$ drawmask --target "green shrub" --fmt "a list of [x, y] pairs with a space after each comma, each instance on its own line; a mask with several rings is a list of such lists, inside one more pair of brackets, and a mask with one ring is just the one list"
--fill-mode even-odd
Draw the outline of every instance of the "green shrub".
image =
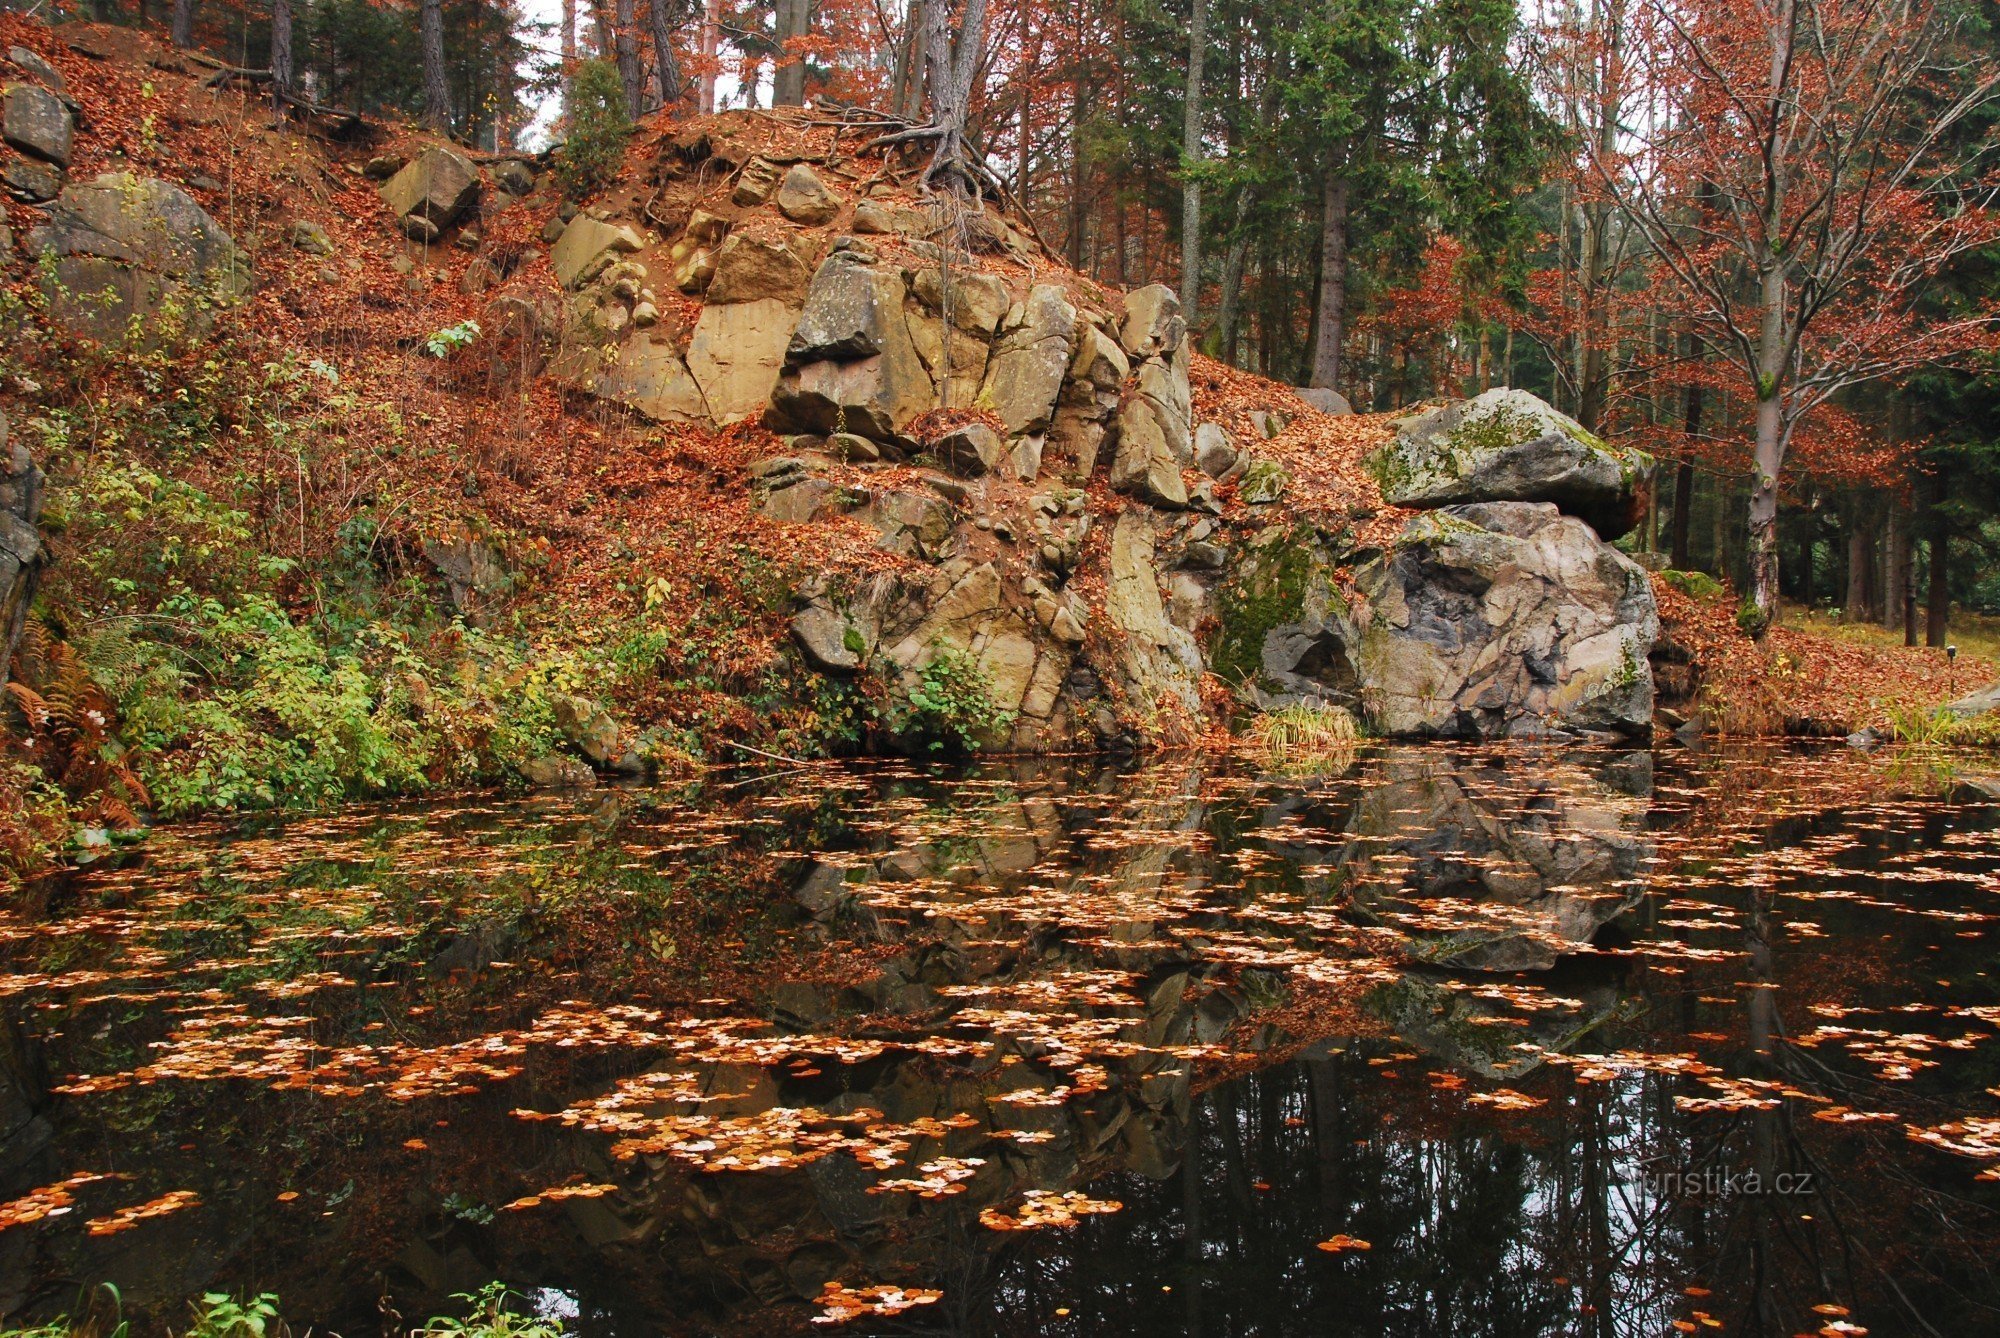
[[457, 1293], [454, 1298], [467, 1303], [468, 1313], [465, 1317], [433, 1317], [422, 1327], [414, 1331], [413, 1338], [560, 1338], [567, 1332], [561, 1320], [520, 1315], [509, 1308], [510, 1291], [501, 1283], [493, 1282], [474, 1293]]
[[621, 79], [613, 63], [598, 60], [582, 62], [572, 78], [566, 96], [568, 135], [555, 159], [554, 172], [564, 192], [579, 200], [610, 183], [621, 164], [631, 123]]
[[991, 680], [975, 658], [967, 653], [947, 646], [919, 672], [917, 685], [908, 693], [908, 711], [902, 720], [893, 722], [901, 733], [911, 736], [931, 750], [975, 751], [988, 737], [1011, 726], [1017, 713], [1000, 708], [992, 699]]

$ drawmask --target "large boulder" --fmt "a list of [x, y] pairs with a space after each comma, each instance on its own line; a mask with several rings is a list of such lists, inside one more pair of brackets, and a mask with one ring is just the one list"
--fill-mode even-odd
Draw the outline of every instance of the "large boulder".
[[771, 241], [740, 234], [731, 234], [721, 243], [714, 256], [714, 272], [706, 290], [709, 304], [731, 304], [777, 299], [796, 309], [803, 301], [813, 272], [793, 248], [782, 241]]
[[557, 278], [565, 287], [575, 288], [598, 276], [621, 255], [639, 251], [645, 240], [629, 225], [609, 223], [580, 214], [570, 221], [551, 251], [551, 263]]
[[424, 150], [379, 187], [380, 195], [406, 234], [419, 241], [433, 240], [460, 217], [478, 196], [479, 178], [471, 163], [454, 151], [434, 146]]
[[69, 111], [55, 93], [33, 84], [10, 84], [4, 92], [4, 114], [0, 114], [0, 138], [13, 147], [59, 167], [68, 167], [72, 146], [72, 121]]
[[249, 270], [230, 236], [178, 185], [121, 171], [65, 187], [49, 211], [46, 223], [28, 234], [28, 251], [45, 260], [44, 283], [54, 321], [69, 332], [107, 340], [133, 335], [150, 345], [208, 328], [211, 309], [241, 300], [250, 290]]
[[831, 254], [815, 274], [786, 352], [786, 369], [772, 394], [766, 422], [773, 430], [822, 433], [848, 432], [880, 442], [897, 441], [906, 423], [935, 404], [935, 386], [911, 339], [904, 308], [906, 288], [899, 268], [874, 263], [852, 251]]
[[1404, 423], [1395, 440], [1367, 460], [1386, 500], [1395, 505], [1425, 507], [1500, 501], [1547, 502], [1587, 522], [1605, 539], [1619, 538], [1635, 525], [1651, 484], [1653, 464], [1645, 453], [1612, 446], [1527, 392], [1499, 387], [1472, 399], [1433, 410]]
[[1059, 286], [1036, 285], [1022, 304], [1011, 314], [990, 358], [976, 405], [995, 411], [1010, 434], [1038, 433], [1047, 430], [1072, 357], [1078, 322], [1077, 311]]
[[1658, 632], [1658, 616], [1647, 572], [1552, 504], [1507, 502], [1450, 507], [1416, 516], [1390, 550], [1355, 568], [1352, 652], [1365, 720], [1371, 731], [1393, 735], [1482, 737], [1529, 736], [1567, 730], [1645, 734], [1651, 725], [1654, 689], [1647, 655]]
[[671, 343], [642, 336], [610, 348], [589, 386], [594, 395], [628, 406], [652, 421], [706, 423], [712, 416], [701, 387]]
[[24, 443], [10, 443], [7, 417], [0, 411], [0, 681], [4, 681], [39, 581], [43, 552], [38, 526], [43, 496], [43, 476], [30, 457]]

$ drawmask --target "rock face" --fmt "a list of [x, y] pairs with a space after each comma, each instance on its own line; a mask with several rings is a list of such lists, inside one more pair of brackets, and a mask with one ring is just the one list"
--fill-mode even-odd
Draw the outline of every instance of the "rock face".
[[[1299, 408], [1217, 405], [1222, 421], [1196, 422], [1187, 327], [1174, 291], [1158, 284], [1115, 298], [1033, 267], [986, 266], [979, 254], [1022, 256], [1028, 243], [993, 213], [973, 213], [951, 232], [942, 216], [848, 195], [846, 180], [799, 162], [779, 164], [707, 131], [670, 148], [644, 226], [579, 214], [552, 253], [584, 355], [559, 354], [558, 375], [653, 419], [759, 424], [787, 440], [750, 465], [752, 500], [764, 518], [790, 527], [840, 521], [841, 544], [868, 541], [893, 560], [801, 572], [790, 629], [799, 656], [822, 674], [869, 678], [877, 729], [915, 743], [944, 692], [983, 694], [988, 711], [970, 713], [986, 749], [1053, 750], [1190, 741], [1224, 711], [1221, 690], [1249, 709], [1339, 704], [1379, 734], [1486, 737], [1647, 728], [1655, 616], [1645, 575], [1598, 539], [1641, 496], [1647, 464], [1600, 444], [1531, 398], [1504, 391], [1412, 422], [1374, 464], [1393, 500], [1427, 508], [1387, 549], [1361, 548], [1351, 529], [1374, 517], [1365, 505], [1321, 516], [1326, 479], [1273, 444]], [[701, 306], [657, 301], [653, 284], [669, 281]], [[1336, 394], [1303, 394], [1320, 413], [1350, 412]], [[851, 235], [829, 232], [851, 210]]]
[[399, 170], [380, 187], [380, 195], [404, 231], [416, 241], [431, 241], [454, 222], [478, 196], [479, 178], [471, 164], [456, 152], [431, 146]]
[[186, 191], [170, 183], [127, 173], [109, 173], [64, 189], [50, 209], [47, 222], [28, 234], [28, 252], [54, 261], [44, 280], [55, 321], [71, 332], [111, 340], [134, 334], [148, 344], [206, 329], [211, 308], [239, 301], [249, 291], [249, 273], [232, 240]]
[[39, 581], [44, 555], [37, 527], [43, 499], [42, 476], [27, 452], [25, 444], [10, 441], [6, 414], [0, 412], [0, 682], [5, 680]]
[[1413, 520], [1392, 550], [1358, 566], [1353, 579], [1362, 602], [1352, 615], [1351, 652], [1366, 724], [1384, 734], [1480, 737], [1535, 735], [1562, 728], [1635, 734], [1650, 730], [1653, 692], [1648, 657], [1659, 623], [1645, 570], [1598, 539], [1588, 526], [1545, 503], [1479, 503], [1427, 513]]
[[1436, 409], [1403, 425], [1395, 441], [1368, 460], [1387, 500], [1398, 505], [1428, 507], [1487, 501], [1548, 502], [1585, 521], [1607, 540], [1621, 537], [1636, 523], [1651, 485], [1653, 461], [1642, 453], [1612, 447], [1529, 393], [1499, 387], [1471, 400]]
[[69, 166], [72, 146], [72, 123], [70, 113], [54, 92], [32, 84], [10, 84], [4, 92], [4, 116], [0, 116], [0, 135], [9, 145], [61, 168]]

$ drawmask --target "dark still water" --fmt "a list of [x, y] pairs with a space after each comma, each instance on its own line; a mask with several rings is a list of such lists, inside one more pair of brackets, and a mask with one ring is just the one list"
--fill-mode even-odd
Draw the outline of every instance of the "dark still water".
[[848, 1331], [998, 1334], [1975, 1334], [2000, 1332], [2000, 807], [1950, 763], [1825, 752], [1667, 753], [1426, 748], [1372, 750], [1315, 774], [1275, 774], [1230, 757], [1102, 766], [830, 767], [666, 789], [349, 810], [327, 819], [163, 831], [140, 858], [44, 887], [0, 920], [0, 1307], [11, 1325], [108, 1306], [108, 1281], [140, 1333], [181, 1327], [202, 1292], [274, 1293], [295, 1332], [402, 1333], [493, 1280], [582, 1334], [784, 1334], [844, 1316]]

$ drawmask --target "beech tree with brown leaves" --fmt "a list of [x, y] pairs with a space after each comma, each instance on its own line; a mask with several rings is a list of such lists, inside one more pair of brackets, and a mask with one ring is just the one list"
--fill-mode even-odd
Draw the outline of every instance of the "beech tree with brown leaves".
[[1951, 133], [1997, 96], [2000, 69], [1968, 41], [1964, 17], [1920, 0], [1748, 0], [1727, 6], [1679, 0], [1634, 0], [1624, 41], [1645, 101], [1629, 109], [1617, 133], [1585, 147], [1595, 179], [1651, 248], [1703, 347], [1730, 367], [1756, 403], [1748, 527], [1749, 585], [1742, 622], [1760, 635], [1778, 604], [1778, 487], [1789, 452], [1807, 416], [1844, 390], [1991, 345], [1994, 316], [1984, 309], [1939, 319], [1920, 306], [1925, 292], [1952, 261], [1999, 238], [1985, 146]]

